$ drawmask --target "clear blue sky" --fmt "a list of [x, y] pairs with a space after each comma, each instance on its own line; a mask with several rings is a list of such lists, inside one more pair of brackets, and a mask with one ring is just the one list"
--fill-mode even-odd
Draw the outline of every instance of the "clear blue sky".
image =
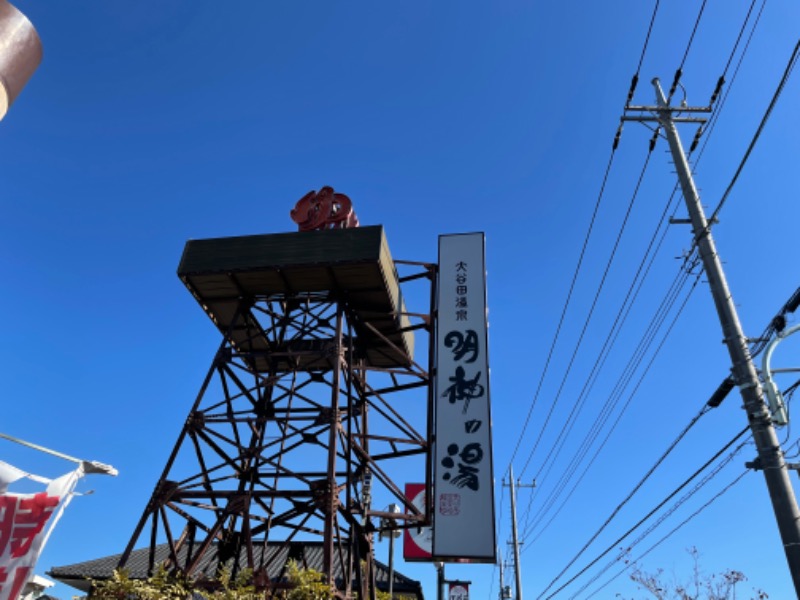
[[[120, 552], [144, 507], [219, 342], [216, 331], [174, 274], [186, 239], [293, 231], [288, 211], [305, 192], [328, 184], [351, 196], [362, 224], [384, 224], [395, 258], [435, 261], [439, 233], [486, 232], [499, 541], [504, 546], [510, 535], [508, 492], [499, 485], [520, 439], [513, 469], [540, 487], [519, 491], [520, 520], [527, 530], [522, 556], [524, 594], [533, 599], [562, 571], [704, 403], [730, 369], [707, 284], [702, 279], [635, 394], [642, 367], [633, 375], [588, 459], [619, 415], [617, 427], [569, 499], [551, 496], [598, 417], [679, 268], [691, 238], [686, 225], [671, 225], [611, 354], [584, 402], [580, 394], [676, 182], [664, 139], [655, 148], [583, 342], [564, 377], [647, 154], [650, 132], [641, 125], [626, 125], [565, 319], [540, 391], [536, 393], [605, 172], [613, 138], [653, 13], [654, 2], [208, 2], [200, 0], [41, 2], [17, 0], [44, 40], [44, 62], [0, 125], [2, 180], [0, 235], [3, 328], [0, 431], [118, 467], [119, 478], [88, 477], [79, 488], [97, 493], [75, 499], [42, 557], [37, 571]], [[714, 230], [746, 333], [756, 337], [799, 284], [793, 228], [798, 217], [798, 73], [790, 79]], [[762, 475], [753, 472], [643, 559], [643, 567], [682, 577], [692, 566], [684, 548], [697, 546], [706, 572], [739, 569], [773, 598], [791, 597], [792, 587]], [[799, 35], [800, 7], [787, 0], [774, 0], [765, 7], [737, 73], [733, 75], [761, 2], [756, 5], [727, 75], [731, 90], [696, 168], [697, 185], [708, 208], [717, 206], [770, 101]], [[705, 417], [551, 591], [585, 566], [724, 445], [747, 423], [734, 393], [722, 406]], [[709, 0], [685, 61], [683, 83], [689, 105], [706, 105], [736, 41], [751, 2]], [[643, 62], [634, 103], [653, 103], [652, 76], [669, 84], [684, 55], [702, 2], [694, 0], [660, 6]], [[637, 557], [736, 478], [756, 453], [750, 445], [630, 553]], [[472, 580], [475, 599], [497, 598], [497, 570], [490, 566], [448, 566], [447, 577]], [[2, 441], [1, 459], [50, 477], [70, 466]], [[400, 563], [397, 569], [422, 580], [427, 598], [435, 598], [434, 568]], [[797, 340], [788, 340], [775, 355], [781, 366], [798, 365]], [[635, 593], [623, 574], [595, 597]], [[598, 572], [594, 568], [558, 596], [569, 597]], [[580, 594], [584, 597], [620, 568], [617, 564]], [[790, 446], [798, 439], [793, 426], [779, 431]], [[537, 401], [524, 437], [521, 429], [535, 396]], [[550, 453], [566, 426], [563, 450]], [[681, 130], [688, 147], [694, 127]]]

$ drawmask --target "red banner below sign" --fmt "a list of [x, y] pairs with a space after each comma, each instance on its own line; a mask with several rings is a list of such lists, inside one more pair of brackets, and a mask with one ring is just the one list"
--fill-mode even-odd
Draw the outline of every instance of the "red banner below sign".
[[[421, 527], [404, 530], [403, 541], [403, 555], [405, 560], [410, 561], [432, 561], [432, 535], [430, 527]], [[420, 512], [426, 513], [426, 492], [424, 484], [414, 483], [405, 484], [405, 495]]]

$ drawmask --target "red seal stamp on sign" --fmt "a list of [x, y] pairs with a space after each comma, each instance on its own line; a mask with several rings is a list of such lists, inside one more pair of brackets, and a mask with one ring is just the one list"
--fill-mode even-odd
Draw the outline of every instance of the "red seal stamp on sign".
[[461, 502], [461, 494], [455, 493], [443, 493], [439, 495], [438, 512], [440, 515], [447, 516], [456, 516], [460, 514]]

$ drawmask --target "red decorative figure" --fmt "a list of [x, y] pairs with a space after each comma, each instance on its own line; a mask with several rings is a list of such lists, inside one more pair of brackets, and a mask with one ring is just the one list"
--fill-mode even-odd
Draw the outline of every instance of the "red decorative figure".
[[340, 193], [335, 193], [332, 187], [325, 186], [318, 192], [311, 191], [299, 200], [294, 208], [290, 213], [292, 220], [298, 224], [299, 231], [307, 231], [327, 229], [359, 227], [358, 219], [353, 210], [351, 201], [348, 196]]

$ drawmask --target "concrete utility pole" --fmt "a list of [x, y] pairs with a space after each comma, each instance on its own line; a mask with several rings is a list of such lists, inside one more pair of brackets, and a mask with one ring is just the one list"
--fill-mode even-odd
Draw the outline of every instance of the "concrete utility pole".
[[651, 113], [656, 116], [625, 116], [622, 120], [655, 121], [664, 128], [689, 214], [694, 236], [708, 280], [732, 363], [732, 372], [735, 384], [739, 387], [758, 454], [758, 461], [764, 474], [796, 592], [800, 598], [800, 513], [779, 442], [768, 410], [763, 400], [762, 389], [738, 316], [697, 190], [675, 124], [677, 122], [705, 122], [704, 118], [677, 116], [673, 113], [708, 113], [711, 108], [670, 107], [657, 78], [653, 82], [656, 92], [657, 106], [628, 106], [629, 110]]
[[504, 600], [504, 585], [505, 587], [504, 578], [504, 565], [503, 556], [498, 548], [497, 554], [498, 558], [499, 572], [499, 591], [498, 600]]
[[[512, 527], [512, 542], [514, 549], [514, 563], [516, 590], [515, 600], [522, 600], [522, 591], [519, 543], [518, 539], [516, 501], [516, 487], [535, 487], [535, 483], [526, 485], [514, 481], [513, 471], [513, 467], [509, 466], [509, 483], [511, 499]], [[502, 583], [501, 585], [501, 594], [502, 592]]]

